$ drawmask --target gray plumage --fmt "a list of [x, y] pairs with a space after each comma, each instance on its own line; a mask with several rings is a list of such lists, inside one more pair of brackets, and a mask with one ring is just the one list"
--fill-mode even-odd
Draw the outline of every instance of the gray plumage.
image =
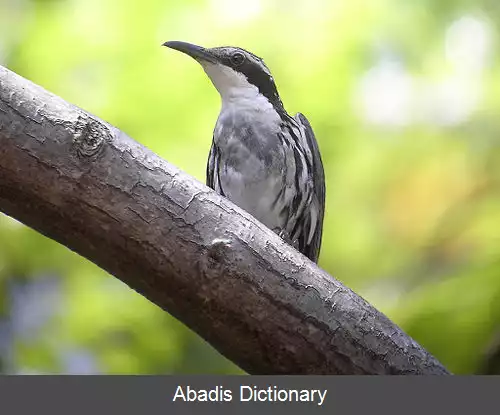
[[252, 215], [313, 261], [317, 262], [320, 253], [325, 200], [325, 181], [323, 167], [317, 143], [311, 127], [305, 116], [299, 113], [292, 117], [287, 114], [280, 99], [270, 71], [260, 58], [241, 48], [227, 47], [207, 49], [182, 42], [167, 42], [165, 45], [188, 54], [199, 62], [221, 95], [222, 106], [214, 131], [207, 167], [207, 185]]

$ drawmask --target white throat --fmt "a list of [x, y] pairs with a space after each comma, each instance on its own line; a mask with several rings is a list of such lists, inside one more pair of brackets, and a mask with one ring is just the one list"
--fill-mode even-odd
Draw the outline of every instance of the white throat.
[[255, 97], [260, 94], [258, 88], [254, 85], [248, 82], [247, 78], [242, 74], [222, 64], [215, 64], [207, 62], [200, 62], [203, 68], [220, 94], [223, 100], [227, 98], [235, 98], [238, 96], [250, 98], [251, 97]]
[[244, 75], [222, 64], [215, 64], [207, 62], [200, 62], [203, 68], [219, 93], [221, 97], [223, 110], [242, 110], [249, 113], [257, 112], [258, 113], [267, 113], [266, 118], [270, 117], [273, 121], [277, 122], [277, 114], [272, 105], [266, 97], [262, 95], [257, 87], [249, 82]]

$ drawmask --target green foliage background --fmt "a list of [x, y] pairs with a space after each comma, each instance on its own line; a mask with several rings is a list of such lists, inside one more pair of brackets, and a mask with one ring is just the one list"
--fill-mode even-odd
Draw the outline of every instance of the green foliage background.
[[[0, 0], [0, 63], [71, 102], [113, 124], [202, 182], [212, 131], [220, 106], [218, 94], [194, 60], [160, 46], [165, 40], [183, 40], [207, 46], [240, 45], [265, 58], [274, 75], [288, 112], [305, 112], [314, 127], [322, 151], [327, 179], [327, 207], [320, 265], [388, 315], [455, 373], [499, 373], [500, 307], [500, 77], [498, 52], [500, 3], [492, 0], [267, 0], [183, 0]], [[181, 324], [88, 261], [0, 213], [0, 371], [7, 373], [240, 373], [238, 369]]]

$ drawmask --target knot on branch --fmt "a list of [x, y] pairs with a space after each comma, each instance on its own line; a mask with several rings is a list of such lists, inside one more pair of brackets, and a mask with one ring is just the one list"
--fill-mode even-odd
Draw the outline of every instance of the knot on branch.
[[227, 252], [231, 246], [231, 242], [229, 239], [225, 239], [215, 238], [211, 243], [208, 248], [208, 258], [214, 261], [220, 262], [227, 254]]
[[85, 159], [95, 159], [103, 149], [106, 142], [111, 140], [111, 134], [106, 126], [102, 123], [88, 116], [79, 116], [76, 126], [76, 132], [74, 140], [74, 144], [78, 157]]
[[214, 238], [205, 245], [204, 255], [202, 255], [198, 263], [199, 268], [203, 276], [209, 279], [216, 278], [221, 275], [217, 270], [229, 261], [231, 261], [230, 256], [231, 246], [232, 244], [230, 239]]

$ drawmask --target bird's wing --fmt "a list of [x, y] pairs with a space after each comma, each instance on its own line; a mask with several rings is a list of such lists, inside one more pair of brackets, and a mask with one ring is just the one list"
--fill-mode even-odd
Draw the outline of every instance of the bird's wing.
[[224, 193], [221, 187], [219, 176], [219, 153], [217, 147], [213, 141], [209, 154], [206, 172], [206, 184], [215, 191], [224, 196]]
[[311, 163], [312, 171], [314, 193], [311, 202], [311, 206], [305, 210], [304, 222], [308, 225], [313, 233], [310, 235], [306, 232], [305, 237], [303, 251], [312, 261], [317, 262], [320, 252], [325, 206], [325, 178], [323, 166], [317, 142], [314, 133], [310, 124], [306, 117], [302, 113], [297, 113], [294, 118], [303, 129], [304, 148], [310, 149], [310, 155], [306, 151], [306, 155]]

